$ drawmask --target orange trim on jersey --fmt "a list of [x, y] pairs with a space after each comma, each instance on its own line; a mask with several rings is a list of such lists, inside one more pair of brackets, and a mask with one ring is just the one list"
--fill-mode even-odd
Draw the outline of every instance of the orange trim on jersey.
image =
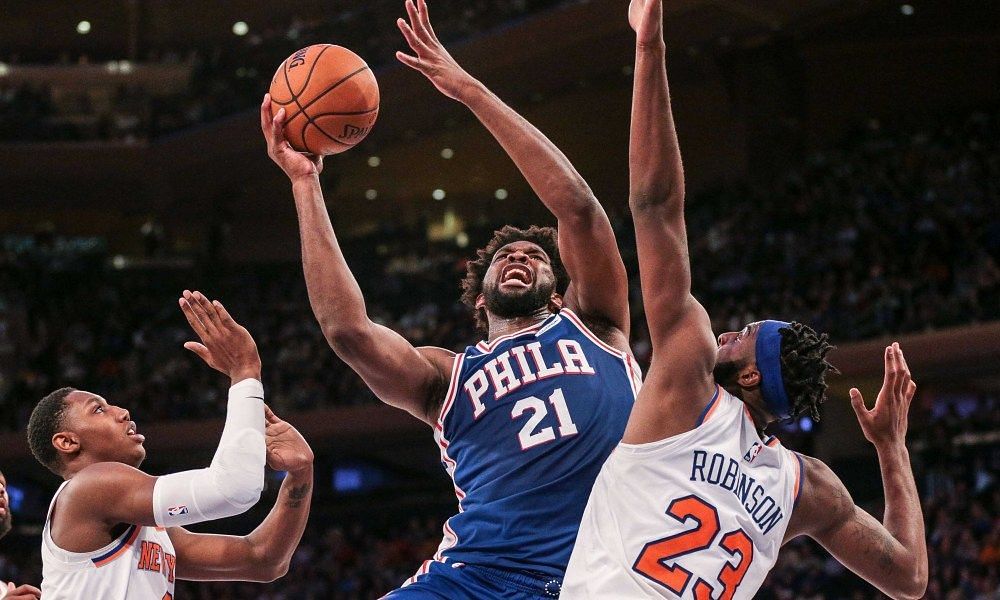
[[769, 447], [773, 447], [777, 445], [781, 441], [776, 437], [771, 437], [771, 439], [765, 444]]
[[699, 427], [710, 418], [718, 406], [721, 393], [721, 388], [717, 383], [715, 386], [715, 393], [710, 401], [703, 410], [696, 423], [695, 427]]
[[127, 551], [134, 543], [140, 532], [141, 528], [132, 524], [132, 531], [124, 538], [118, 547], [99, 557], [92, 559], [95, 567], [99, 568], [115, 560]]
[[796, 473], [794, 489], [793, 511], [797, 504], [801, 493], [803, 478], [803, 464], [801, 455], [793, 451], [792, 453], [796, 459]]

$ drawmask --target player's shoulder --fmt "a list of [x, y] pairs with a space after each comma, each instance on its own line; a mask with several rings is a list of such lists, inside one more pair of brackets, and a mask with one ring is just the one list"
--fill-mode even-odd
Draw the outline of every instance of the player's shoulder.
[[62, 492], [62, 496], [69, 498], [83, 494], [94, 493], [104, 493], [116, 487], [119, 483], [127, 478], [132, 478], [144, 474], [134, 467], [118, 462], [100, 462], [86, 466], [70, 478]]

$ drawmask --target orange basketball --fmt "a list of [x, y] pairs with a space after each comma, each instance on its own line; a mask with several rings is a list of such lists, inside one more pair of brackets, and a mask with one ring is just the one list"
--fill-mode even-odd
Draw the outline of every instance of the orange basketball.
[[378, 114], [380, 97], [377, 81], [365, 61], [348, 49], [332, 44], [316, 44], [299, 50], [286, 59], [278, 68], [270, 85], [271, 108], [275, 115], [281, 107], [285, 109], [285, 135], [291, 146], [297, 151], [323, 155], [335, 154], [346, 151], [364, 139], [374, 125]]

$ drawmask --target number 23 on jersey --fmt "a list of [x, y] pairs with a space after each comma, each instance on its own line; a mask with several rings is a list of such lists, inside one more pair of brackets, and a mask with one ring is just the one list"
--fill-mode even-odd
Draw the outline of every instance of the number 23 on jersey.
[[[677, 559], [693, 553], [709, 550], [720, 535], [720, 522], [716, 508], [698, 496], [690, 495], [672, 500], [665, 513], [681, 523], [694, 522], [695, 528], [647, 543], [632, 566], [634, 571], [660, 585], [664, 586], [682, 598], [694, 574], [679, 564]], [[730, 556], [737, 559], [736, 563], [727, 562], [715, 578], [722, 584], [722, 594], [715, 600], [731, 600], [752, 563], [754, 550], [751, 539], [741, 528], [721, 535], [718, 546]], [[710, 583], [698, 577], [692, 589], [695, 600], [713, 600], [714, 589]]]

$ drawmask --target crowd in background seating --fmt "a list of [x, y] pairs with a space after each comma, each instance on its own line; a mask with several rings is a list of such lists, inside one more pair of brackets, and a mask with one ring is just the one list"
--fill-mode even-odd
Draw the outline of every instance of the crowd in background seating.
[[[137, 84], [116, 86], [111, 92], [99, 86], [56, 95], [49, 84], [0, 85], [0, 141], [74, 141], [94, 139], [135, 142], [218, 119], [258, 105], [279, 62], [298, 49], [316, 43], [334, 43], [353, 49], [375, 69], [395, 61], [394, 52], [406, 45], [395, 24], [397, 17], [405, 16], [402, 3], [397, 0], [379, 0], [353, 4], [325, 18], [293, 18], [284, 23], [262, 23], [241, 38], [233, 36], [213, 46], [197, 48], [150, 48], [144, 52], [142, 64], [182, 65], [191, 70], [189, 84], [183, 92], [167, 92]], [[434, 28], [443, 42], [450, 43], [485, 32], [557, 4], [561, 0], [437, 0], [434, 9]], [[103, 57], [67, 56], [48, 58], [70, 64], [97, 62]], [[14, 69], [17, 65], [17, 57], [0, 57], [0, 61], [13, 60]], [[125, 57], [115, 56], [102, 58], [117, 61]], [[44, 58], [33, 53], [32, 59]]]

